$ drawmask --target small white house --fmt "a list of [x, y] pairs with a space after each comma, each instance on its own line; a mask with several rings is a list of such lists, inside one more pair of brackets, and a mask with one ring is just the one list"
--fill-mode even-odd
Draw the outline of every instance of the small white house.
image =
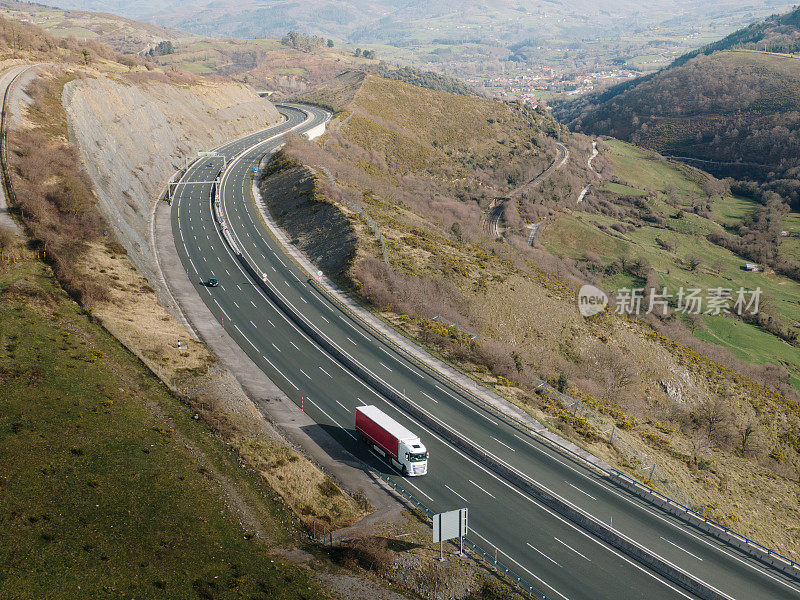
[[760, 271], [760, 267], [758, 264], [750, 263], [746, 263], [745, 267], [747, 271], [754, 272], [758, 272]]

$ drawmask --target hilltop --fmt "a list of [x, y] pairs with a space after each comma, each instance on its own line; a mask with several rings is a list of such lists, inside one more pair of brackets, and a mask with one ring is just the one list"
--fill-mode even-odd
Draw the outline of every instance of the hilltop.
[[754, 201], [761, 207], [740, 225], [709, 237], [714, 242], [754, 261], [761, 262], [796, 280], [800, 280], [800, 264], [794, 223], [800, 206], [800, 136], [800, 57], [776, 51], [795, 52], [800, 35], [800, 8], [755, 24], [678, 60], [674, 65], [657, 73], [559, 107], [555, 113], [573, 129], [597, 135], [613, 136], [679, 159], [721, 177], [732, 178], [731, 189]]
[[[303, 97], [338, 109], [325, 137], [311, 143], [295, 137], [279, 152], [261, 185], [266, 198], [274, 185], [291, 191], [291, 177], [298, 177], [296, 205], [307, 214], [330, 214], [329, 210], [303, 208], [303, 203], [329, 202], [349, 218], [356, 247], [347, 233], [349, 265], [335, 265], [339, 284], [405, 334], [592, 451], [635, 475], [644, 455], [655, 461], [662, 476], [651, 484], [674, 494], [677, 485], [714, 517], [796, 553], [800, 548], [772, 523], [797, 518], [793, 511], [772, 520], [759, 517], [764, 499], [781, 496], [793, 508], [799, 454], [788, 440], [800, 417], [792, 385], [800, 385], [796, 366], [800, 351], [754, 323], [710, 317], [689, 323], [672, 310], [669, 318], [638, 321], [608, 313], [586, 320], [576, 312], [576, 286], [588, 281], [612, 290], [626, 285], [768, 285], [774, 319], [796, 320], [798, 285], [773, 274], [758, 280], [743, 271], [744, 259], [707, 241], [704, 235], [741, 222], [754, 207], [708, 174], [672, 163], [619, 142], [601, 141], [591, 167], [592, 139], [566, 131], [544, 111], [423, 89], [367, 75], [350, 73]], [[296, 220], [288, 224], [310, 257], [322, 254], [312, 241], [318, 224], [309, 218], [306, 232]], [[539, 396], [535, 391], [543, 379], [573, 397]], [[483, 225], [503, 200], [498, 238]], [[759, 431], [757, 444], [748, 433], [743, 452], [735, 444], [750, 422]], [[605, 433], [613, 426], [626, 444], [609, 446]], [[712, 412], [726, 420], [720, 430], [703, 425]], [[693, 271], [686, 267], [686, 257], [694, 252], [704, 257]], [[530, 223], [540, 225], [533, 247], [528, 245]], [[728, 352], [742, 357], [767, 367], [747, 366]], [[524, 185], [547, 172], [550, 176], [537, 186]], [[315, 187], [309, 189], [308, 173], [316, 174]], [[747, 375], [784, 392], [769, 390]], [[672, 249], [665, 254], [659, 240]]]
[[504, 0], [488, 3], [477, 0], [463, 0], [454, 5], [422, 0], [413, 1], [389, 0], [335, 2], [316, 0], [304, 2], [223, 0], [211, 3], [193, 0], [123, 3], [112, 0], [52, 0], [58, 6], [116, 12], [127, 16], [212, 37], [279, 37], [291, 29], [332, 39], [353, 49], [358, 46], [375, 49], [386, 59], [466, 77], [505, 73], [520, 66], [591, 70], [627, 63], [646, 72], [663, 65], [700, 42], [711, 41], [771, 12], [790, 7], [791, 3], [756, 0], [745, 5], [733, 0], [682, 2], [676, 10], [675, 2], [657, 0], [644, 4], [626, 0], [615, 0], [600, 7], [591, 1]]
[[[791, 12], [759, 22], [679, 58], [670, 66], [658, 72], [558, 106], [556, 112], [557, 116], [575, 130], [616, 137], [670, 155], [690, 158], [702, 163], [702, 167], [718, 175], [763, 181], [795, 177], [800, 151], [796, 138], [800, 61], [790, 53], [800, 50], [800, 8]], [[799, 207], [797, 190], [790, 190], [788, 199]]]

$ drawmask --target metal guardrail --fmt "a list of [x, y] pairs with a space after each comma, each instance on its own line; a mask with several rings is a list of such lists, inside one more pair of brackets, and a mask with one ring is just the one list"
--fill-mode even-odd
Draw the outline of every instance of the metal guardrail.
[[[550, 598], [511, 569], [500, 561], [497, 560], [497, 556], [489, 553], [480, 546], [467, 537], [464, 537], [465, 549], [469, 548], [476, 556], [492, 566], [498, 571], [503, 573], [514, 585], [527, 592], [530, 596], [538, 598], [541, 600], [550, 600]], [[424, 511], [427, 517], [431, 520], [435, 513], [422, 502], [400, 485], [389, 477], [373, 469], [374, 473], [408, 501], [412, 503], [415, 507]]]
[[[789, 575], [800, 579], [800, 564], [737, 533], [672, 499], [646, 486], [613, 468], [607, 469], [582, 456], [570, 448], [534, 429], [519, 419], [500, 410], [456, 381], [450, 378], [416, 357], [361, 317], [318, 282], [315, 277], [310, 276], [309, 281], [321, 294], [347, 314], [362, 327], [433, 378], [447, 385], [480, 408], [521, 432], [556, 450], [567, 457], [604, 475], [613, 483], [628, 491], [632, 491], [641, 497], [660, 507], [660, 502], [653, 500], [654, 496], [671, 506], [682, 507], [678, 516], [688, 515], [735, 538], [744, 542], [746, 547], [741, 549], [768, 566], [776, 566], [751, 550], [755, 547], [760, 552], [766, 551], [769, 558], [775, 557], [784, 562], [792, 571]], [[705, 531], [726, 542], [731, 543], [729, 539], [719, 535], [712, 529]], [[543, 381], [537, 390], [556, 389]], [[628, 485], [621, 485], [618, 479], [623, 479]], [[684, 517], [685, 521], [696, 526], [690, 519]]]
[[[647, 500], [652, 500], [647, 496], [656, 496], [670, 505], [680, 508], [682, 513], [693, 516], [709, 526], [716, 528], [745, 543], [748, 548], [742, 549], [756, 548], [766, 553], [769, 558], [776, 558], [783, 561], [795, 571], [794, 577], [800, 577], [800, 563], [794, 561], [701, 514], [679, 502], [643, 484], [614, 468], [606, 469], [588, 460], [566, 446], [546, 436], [532, 428], [522, 421], [501, 411], [460, 384], [434, 369], [408, 352], [362, 318], [327, 290], [312, 277], [309, 282], [327, 298], [338, 306], [355, 320], [364, 328], [403, 356], [418, 367], [439, 381], [452, 387], [467, 399], [521, 432], [534, 438], [572, 459], [604, 475], [612, 482], [619, 485], [617, 478], [625, 479], [629, 486], [620, 486], [629, 491], [632, 486], [636, 493]], [[542, 382], [540, 388], [552, 388], [547, 382]], [[762, 557], [748, 553], [758, 559]], [[714, 531], [706, 531], [713, 535]]]

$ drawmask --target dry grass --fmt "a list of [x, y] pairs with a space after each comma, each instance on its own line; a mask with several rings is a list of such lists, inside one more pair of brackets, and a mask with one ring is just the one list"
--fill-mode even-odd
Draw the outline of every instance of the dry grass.
[[[800, 553], [800, 538], [784, 524], [800, 522], [797, 504], [800, 445], [791, 434], [800, 428], [800, 406], [717, 362], [642, 325], [607, 313], [588, 320], [578, 314], [574, 290], [584, 276], [567, 261], [561, 261], [513, 236], [506, 245], [485, 239], [475, 225], [488, 200], [479, 191], [503, 189], [498, 163], [509, 159], [497, 137], [508, 130], [509, 120], [496, 129], [484, 112], [483, 124], [475, 125], [487, 136], [473, 148], [460, 149], [459, 116], [472, 114], [462, 104], [482, 101], [453, 97], [454, 112], [432, 131], [426, 116], [429, 105], [435, 113], [450, 97], [367, 78], [347, 109], [356, 115], [338, 130], [336, 120], [324, 146], [293, 140], [284, 151], [307, 164], [328, 166], [339, 184], [330, 199], [341, 204], [342, 194], [362, 206], [378, 223], [387, 243], [393, 274], [385, 272], [372, 231], [352, 219], [358, 236], [357, 257], [350, 274], [356, 291], [391, 324], [481, 382], [518, 403], [536, 417], [631, 474], [641, 477], [640, 466], [599, 440], [611, 424], [616, 424], [630, 444], [656, 462], [659, 470], [720, 521], [795, 557]], [[561, 379], [600, 415], [594, 419], [575, 418], [556, 403], [534, 394], [531, 384], [536, 376], [555, 384]], [[556, 194], [575, 173], [572, 162], [584, 162], [589, 150], [585, 139], [567, 140], [573, 150], [567, 179], [542, 188], [542, 194]], [[709, 406], [721, 405], [723, 418], [710, 432], [704, 420]], [[737, 447], [737, 437], [750, 424], [757, 430], [744, 454]], [[458, 325], [454, 328], [430, 319], [437, 314]], [[480, 166], [459, 157], [473, 152]], [[538, 218], [548, 215], [547, 203], [538, 206]], [[426, 133], [442, 144], [425, 146]], [[394, 147], [398, 139], [414, 141], [399, 149]], [[481, 335], [477, 342], [470, 340], [466, 330]], [[461, 169], [472, 172], [460, 180]], [[493, 119], [504, 119], [501, 109]]]

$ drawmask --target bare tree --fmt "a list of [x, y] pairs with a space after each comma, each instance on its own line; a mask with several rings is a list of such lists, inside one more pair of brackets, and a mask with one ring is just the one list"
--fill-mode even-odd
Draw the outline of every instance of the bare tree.
[[749, 451], [749, 443], [752, 437], [756, 432], [756, 427], [751, 423], [749, 423], [743, 427], [739, 429], [740, 447], [740, 451], [743, 456]]

